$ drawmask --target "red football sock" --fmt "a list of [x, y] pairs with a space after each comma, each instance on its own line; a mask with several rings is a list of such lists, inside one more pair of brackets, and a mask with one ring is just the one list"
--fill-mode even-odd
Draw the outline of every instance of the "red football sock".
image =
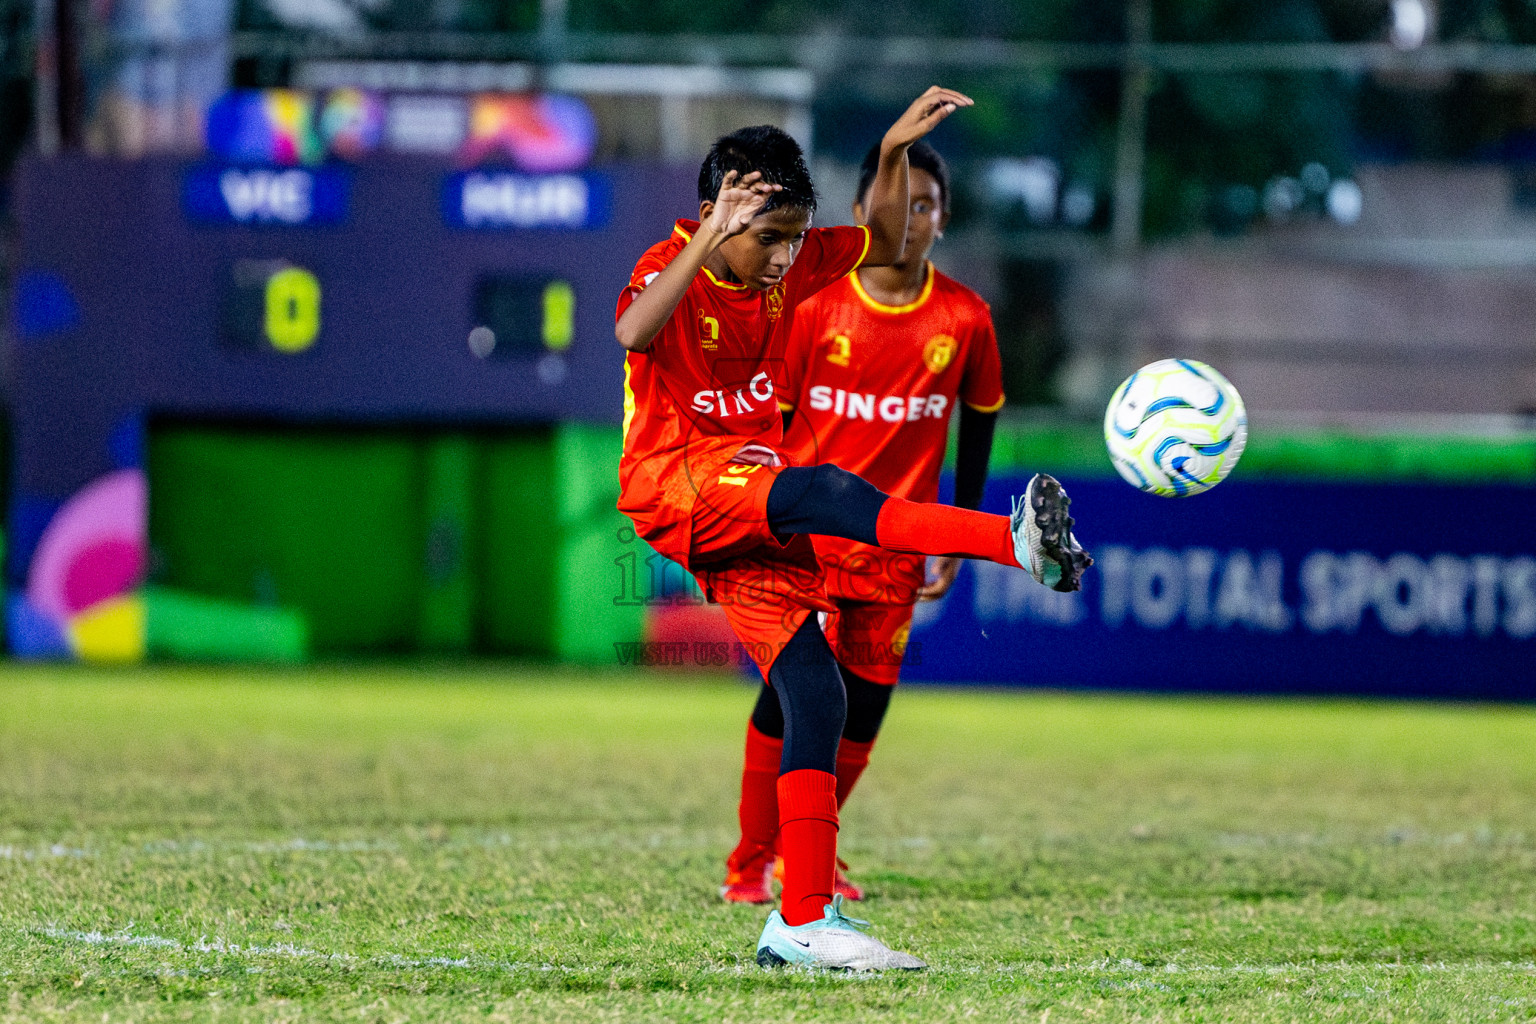
[[881, 508], [876, 522], [876, 533], [879, 546], [888, 550], [937, 556], [947, 555], [983, 559], [1007, 565], [1018, 566], [1014, 553], [1009, 517], [939, 504], [914, 502], [890, 496]]
[[736, 872], [772, 854], [779, 827], [778, 784], [783, 740], [770, 738], [748, 721], [739, 810], [741, 834], [739, 843], [727, 860], [728, 870]]
[[811, 769], [788, 772], [778, 779], [778, 800], [780, 811], [780, 841], [785, 867], [781, 900], [781, 913], [787, 925], [796, 926], [820, 919], [824, 908], [832, 900], [838, 824], [835, 774]]
[[840, 811], [868, 764], [874, 741], [859, 744], [844, 737], [840, 742], [836, 763], [836, 773], [837, 785], [836, 789], [837, 803]]

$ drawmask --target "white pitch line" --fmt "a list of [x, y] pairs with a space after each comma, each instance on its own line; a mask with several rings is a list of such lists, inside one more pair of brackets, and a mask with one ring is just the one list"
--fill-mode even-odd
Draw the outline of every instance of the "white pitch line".
[[303, 837], [273, 840], [241, 841], [190, 839], [160, 839], [123, 846], [108, 845], [97, 849], [82, 849], [59, 844], [31, 847], [0, 845], [0, 859], [37, 860], [60, 858], [94, 858], [124, 853], [148, 855], [197, 855], [236, 852], [264, 855], [287, 854], [378, 853], [473, 849], [543, 851], [570, 848], [591, 849], [595, 847], [643, 851], [674, 849], [688, 850], [719, 847], [727, 841], [716, 833], [689, 833], [677, 836], [659, 832], [594, 839], [587, 836], [550, 834], [522, 835], [502, 832], [454, 837], [438, 840], [414, 836], [372, 837], [353, 839], [315, 839]]
[[1382, 961], [1376, 962], [1338, 961], [1284, 962], [1273, 964], [1177, 964], [1147, 965], [1131, 959], [1109, 960], [1105, 959], [1078, 964], [1053, 964], [1030, 962], [989, 967], [953, 967], [944, 969], [946, 973], [983, 974], [1013, 973], [1024, 974], [1091, 974], [1144, 976], [1194, 974], [1249, 974], [1280, 975], [1288, 973], [1347, 973], [1353, 971], [1367, 971], [1391, 973], [1451, 973], [1536, 972], [1536, 962], [1524, 961], [1481, 962], [1460, 964], [1441, 961], [1423, 962]]
[[226, 956], [250, 958], [276, 958], [365, 965], [376, 964], [402, 969], [446, 968], [513, 971], [553, 971], [570, 969], [550, 964], [536, 965], [486, 960], [474, 957], [437, 957], [415, 958], [392, 952], [366, 956], [343, 952], [327, 952], [289, 943], [266, 945], [237, 943], [218, 938], [184, 942], [162, 936], [124, 932], [79, 931], [48, 927], [29, 930], [34, 934], [55, 940], [90, 945], [109, 945], [153, 948], [185, 953], [214, 953]]
[[[1042, 978], [1067, 975], [1142, 979], [1143, 984], [1155, 984], [1159, 975], [1172, 980], [1181, 974], [1194, 976], [1382, 973], [1387, 975], [1536, 973], [1536, 961], [1481, 962], [1460, 964], [1443, 962], [1365, 962], [1335, 961], [1244, 964], [1147, 965], [1131, 959], [1103, 960], [1074, 964], [1029, 962], [991, 966], [931, 966], [930, 973], [949, 975], [1007, 975]], [[454, 969], [549, 973], [583, 969], [566, 965], [517, 963], [472, 957], [408, 957], [393, 951], [367, 956], [343, 952], [327, 952], [289, 943], [267, 945], [234, 943], [226, 940], [201, 938], [195, 942], [184, 942], [159, 935], [69, 930], [49, 927], [28, 930], [33, 934], [60, 941], [91, 945], [112, 945], [249, 958], [274, 958], [388, 967], [399, 970]], [[743, 976], [759, 973], [763, 968], [748, 964], [704, 966], [703, 973]]]
[[91, 856], [87, 851], [58, 844], [53, 844], [47, 847], [35, 848], [20, 848], [8, 845], [0, 845], [0, 859], [35, 860], [39, 859], [80, 858]]
[[[34, 846], [0, 844], [0, 860], [81, 859], [123, 855], [200, 855], [236, 851], [255, 855], [409, 853], [419, 850], [467, 849], [556, 851], [572, 847], [637, 851], [686, 850], [717, 847], [726, 840], [712, 830], [675, 832], [642, 829], [632, 833], [602, 837], [542, 830], [454, 835], [440, 840], [409, 834], [336, 839], [296, 837], [286, 839], [250, 840], [167, 838], [123, 846], [112, 844], [96, 849], [84, 849], [57, 843]], [[1407, 843], [1504, 852], [1528, 847], [1525, 832], [1495, 834], [1479, 830], [1444, 835], [1409, 833], [1404, 836], [1342, 838], [1319, 835], [1280, 835], [1274, 836], [1222, 833], [1206, 838], [1205, 846], [1280, 849], [1296, 848], [1399, 847]], [[922, 836], [894, 839], [869, 846], [873, 850], [902, 850], [931, 847], [937, 841]], [[1071, 836], [1046, 837], [1046, 846], [1074, 842]], [[985, 846], [1010, 845], [991, 836], [972, 841]]]

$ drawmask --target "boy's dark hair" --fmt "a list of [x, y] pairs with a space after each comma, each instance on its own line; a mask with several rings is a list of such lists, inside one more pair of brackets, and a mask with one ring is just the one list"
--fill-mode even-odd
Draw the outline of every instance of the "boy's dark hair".
[[[935, 178], [939, 186], [942, 212], [948, 213], [950, 208], [950, 179], [947, 164], [941, 155], [926, 141], [919, 140], [908, 148], [909, 167], [924, 170]], [[867, 153], [861, 166], [856, 195], [859, 203], [864, 204], [869, 190], [877, 174], [880, 154], [880, 144], [876, 143]]]
[[817, 198], [800, 146], [790, 135], [773, 125], [760, 125], [740, 129], [717, 140], [701, 165], [698, 188], [700, 202], [716, 200], [727, 172], [734, 171], [743, 176], [754, 171], [760, 172], [765, 182], [782, 186], [781, 190], [771, 194], [760, 213], [787, 207], [813, 213], [817, 205]]

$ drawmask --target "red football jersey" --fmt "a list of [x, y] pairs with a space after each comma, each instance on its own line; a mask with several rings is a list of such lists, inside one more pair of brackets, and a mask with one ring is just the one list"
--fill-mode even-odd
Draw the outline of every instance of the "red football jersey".
[[[873, 300], [853, 273], [800, 307], [794, 319], [782, 398], [784, 407], [795, 409], [784, 444], [795, 465], [831, 463], [860, 476], [891, 495], [924, 502], [936, 501], [952, 411], [959, 400], [984, 413], [998, 410], [1004, 403], [999, 352], [988, 305], [974, 292], [929, 266], [923, 289], [914, 303], [894, 308]], [[828, 569], [828, 592], [849, 599], [906, 601], [923, 579], [923, 559], [838, 539], [817, 537], [815, 543]]]
[[[635, 519], [642, 535], [654, 543], [687, 512], [682, 501], [663, 501], [663, 491], [681, 489], [682, 461], [690, 445], [733, 438], [780, 448], [782, 439], [779, 387], [785, 370], [784, 354], [795, 306], [853, 270], [867, 254], [870, 233], [863, 226], [810, 229], [795, 259], [781, 282], [766, 292], [721, 281], [705, 268], [697, 275], [663, 329], [644, 352], [628, 352], [625, 365], [624, 450], [620, 466], [621, 509]], [[641, 258], [618, 302], [616, 317], [690, 241], [699, 223], [680, 219], [671, 237], [651, 247]]]

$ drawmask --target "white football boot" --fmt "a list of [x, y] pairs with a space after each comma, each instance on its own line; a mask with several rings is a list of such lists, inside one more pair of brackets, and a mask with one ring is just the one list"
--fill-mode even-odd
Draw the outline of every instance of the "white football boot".
[[1094, 561], [1074, 538], [1070, 530], [1075, 522], [1067, 513], [1070, 501], [1060, 483], [1048, 474], [1036, 474], [1030, 481], [1023, 496], [1013, 499], [1011, 522], [1015, 557], [1030, 573], [1035, 580], [1058, 591], [1069, 592], [1080, 590], [1083, 573]]
[[918, 970], [926, 968], [927, 964], [910, 954], [892, 950], [859, 929], [868, 926], [868, 922], [845, 917], [841, 912], [843, 897], [837, 894], [825, 908], [823, 919], [789, 927], [777, 910], [770, 913], [757, 946], [756, 957], [759, 966], [770, 967], [787, 965], [863, 972], [889, 969]]

